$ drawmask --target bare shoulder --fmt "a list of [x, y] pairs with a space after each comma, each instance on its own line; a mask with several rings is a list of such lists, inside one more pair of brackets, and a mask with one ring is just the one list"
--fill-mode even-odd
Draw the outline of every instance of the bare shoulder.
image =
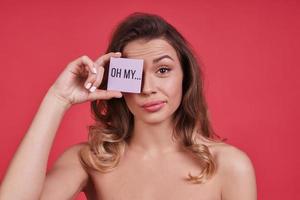
[[252, 162], [250, 158], [246, 152], [232, 145], [226, 143], [222, 143], [220, 144], [216, 144], [211, 146], [212, 151], [216, 154], [217, 158], [217, 160], [224, 170], [239, 170], [237, 171], [251, 170], [253, 167]]
[[85, 142], [81, 142], [73, 145], [65, 149], [64, 151], [56, 161], [54, 166], [63, 165], [75, 164], [79, 165], [80, 164], [79, 159], [79, 153], [81, 149], [86, 147], [89, 145]]
[[222, 200], [231, 199], [243, 199], [256, 200], [256, 185], [255, 170], [252, 162], [250, 158], [246, 152], [232, 145], [225, 143], [217, 143], [209, 145], [209, 148], [214, 155], [215, 155], [216, 161], [218, 165], [220, 178], [222, 187]]
[[79, 153], [79, 151], [83, 148], [88, 147], [88, 143], [86, 142], [81, 142], [76, 144], [75, 144], [69, 147], [65, 150], [65, 153], [70, 152], [71, 154], [71, 152], [75, 153]]
[[[84, 147], [88, 144], [83, 143], [79, 143], [67, 148], [59, 157], [55, 162], [53, 166], [47, 173], [43, 188], [42, 194], [40, 199], [72, 199], [84, 188], [87, 183], [89, 178], [88, 174], [85, 170], [81, 164], [79, 156], [79, 150]], [[63, 185], [65, 189], [61, 190], [61, 185]]]
[[206, 139], [203, 137], [199, 137], [198, 140], [201, 143], [207, 146], [209, 150], [213, 155], [215, 158], [217, 162], [223, 169], [224, 170], [248, 170], [252, 168], [253, 166], [251, 161], [247, 153], [244, 151], [230, 144], [223, 142], [217, 142]]

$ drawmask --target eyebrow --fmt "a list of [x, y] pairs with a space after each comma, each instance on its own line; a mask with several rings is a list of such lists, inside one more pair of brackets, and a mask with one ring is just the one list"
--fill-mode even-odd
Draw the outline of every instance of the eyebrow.
[[172, 60], [173, 61], [174, 61], [173, 58], [172, 58], [168, 55], [164, 55], [162, 56], [157, 58], [153, 60], [153, 63], [156, 63], [165, 58], [168, 58]]

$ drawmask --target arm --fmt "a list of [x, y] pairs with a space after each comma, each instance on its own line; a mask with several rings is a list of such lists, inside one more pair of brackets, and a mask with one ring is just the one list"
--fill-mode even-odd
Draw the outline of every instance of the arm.
[[11, 162], [1, 185], [0, 192], [0, 200], [13, 199], [38, 199], [43, 186], [46, 172], [48, 156], [58, 127], [65, 113], [70, 106], [65, 102], [53, 95], [51, 88], [43, 99], [38, 111], [34, 118], [32, 123], [17, 150]]
[[81, 165], [78, 154], [80, 149], [86, 145], [82, 143], [83, 144], [78, 144], [71, 147], [66, 150], [58, 159], [54, 164], [51, 170], [47, 174], [40, 200], [51, 200], [55, 199], [57, 200], [74, 199], [82, 190], [86, 185], [89, 179], [88, 175]]
[[223, 159], [222, 166], [223, 164], [222, 171], [223, 175], [222, 184], [222, 200], [257, 200], [256, 182], [255, 173], [252, 163], [247, 154], [240, 150], [234, 147], [230, 147], [225, 152], [226, 156], [223, 156], [222, 161]]
[[[73, 61], [68, 65], [48, 91], [43, 100], [36, 115], [35, 116], [31, 125], [18, 148], [9, 166], [0, 188], [0, 200], [38, 200], [42, 194], [42, 198], [55, 199], [52, 191], [60, 191], [57, 197], [65, 198], [74, 195], [82, 186], [87, 179], [87, 175], [79, 165], [74, 152], [76, 148], [66, 151], [56, 163], [53, 169], [46, 178], [46, 172], [48, 157], [59, 125], [65, 113], [71, 106], [71, 105], [99, 99], [109, 99], [114, 97], [118, 98], [122, 97], [121, 92], [96, 89], [100, 86], [103, 76], [105, 63], [109, 61], [110, 57], [120, 57], [122, 53], [109, 53], [100, 57], [95, 63], [88, 56], [83, 56]], [[72, 185], [65, 185], [70, 182]], [[64, 187], [62, 191], [62, 184]]]

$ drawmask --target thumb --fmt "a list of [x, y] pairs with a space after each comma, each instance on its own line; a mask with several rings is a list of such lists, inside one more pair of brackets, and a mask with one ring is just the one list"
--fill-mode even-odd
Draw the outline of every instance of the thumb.
[[107, 100], [113, 98], [121, 98], [123, 96], [121, 92], [117, 91], [100, 90], [96, 89], [94, 92], [90, 92], [88, 98], [88, 99], [92, 101], [95, 100]]

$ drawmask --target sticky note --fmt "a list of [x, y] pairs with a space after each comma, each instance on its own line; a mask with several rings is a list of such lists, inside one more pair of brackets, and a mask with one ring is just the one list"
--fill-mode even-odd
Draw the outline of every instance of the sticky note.
[[110, 60], [108, 78], [107, 90], [112, 90], [133, 93], [140, 93], [141, 90], [142, 76], [144, 59], [140, 59], [118, 58], [111, 57]]

